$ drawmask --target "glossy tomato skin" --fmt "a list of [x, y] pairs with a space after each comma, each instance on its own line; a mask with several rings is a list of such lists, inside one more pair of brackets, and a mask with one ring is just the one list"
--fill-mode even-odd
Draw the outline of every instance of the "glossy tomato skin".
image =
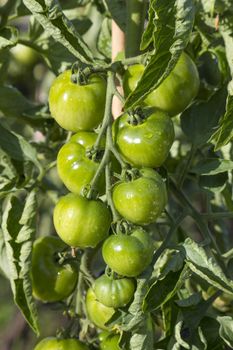
[[114, 271], [120, 275], [130, 277], [135, 277], [142, 273], [145, 269], [151, 262], [154, 248], [153, 243], [150, 237], [144, 230], [140, 229], [136, 229], [129, 235], [121, 234], [115, 235], [111, 235], [104, 243], [102, 248], [102, 252], [103, 258], [106, 264]]
[[125, 160], [132, 165], [138, 167], [150, 167], [155, 168], [160, 166], [165, 161], [174, 140], [174, 128], [172, 120], [167, 114], [162, 111], [156, 110], [158, 111], [152, 111], [148, 117], [140, 124], [136, 125], [131, 125], [128, 120], [129, 120], [128, 114], [123, 114], [121, 117], [117, 118], [113, 124], [113, 139], [119, 151]]
[[92, 130], [100, 124], [103, 118], [105, 105], [106, 87], [106, 82], [101, 76], [95, 75], [90, 76], [88, 84], [82, 85], [71, 82], [71, 70], [67, 70], [58, 76], [53, 82], [49, 92], [49, 105], [51, 114], [60, 126], [67, 130], [75, 132], [81, 130], [88, 131]]
[[92, 288], [89, 288], [86, 295], [86, 308], [89, 319], [98, 327], [105, 330], [109, 328], [105, 325], [108, 322], [115, 312], [114, 308], [105, 306], [97, 300], [96, 296]]
[[123, 307], [127, 305], [132, 299], [134, 294], [135, 288], [135, 284], [132, 279], [124, 278], [114, 279], [106, 275], [103, 275], [94, 281], [93, 289], [97, 299], [106, 306], [116, 308]]
[[38, 343], [34, 349], [35, 350], [87, 350], [90, 348], [80, 341], [79, 340], [70, 338], [71, 339], [58, 339], [54, 337], [49, 337], [45, 338]]
[[[61, 147], [58, 154], [57, 159], [57, 168], [59, 176], [65, 185], [71, 192], [79, 194], [83, 193], [84, 188], [88, 186], [93, 178], [99, 166], [99, 162], [89, 158], [87, 155], [88, 150], [90, 150], [94, 145], [97, 138], [97, 134], [93, 132], [86, 132], [80, 131], [71, 137], [70, 141]], [[105, 181], [104, 172], [103, 172], [98, 184], [97, 189], [100, 195], [104, 194], [105, 188]], [[104, 139], [99, 150], [104, 149]]]
[[151, 168], [144, 168], [140, 170], [140, 177], [131, 181], [117, 183], [114, 187], [112, 196], [114, 205], [118, 212], [126, 219], [137, 225], [146, 225], [155, 222], [164, 209], [167, 203], [167, 193], [165, 183], [159, 174]]
[[60, 252], [67, 248], [68, 248], [58, 237], [50, 236], [39, 237], [34, 243], [32, 254], [32, 268], [31, 273], [32, 281], [33, 295], [38, 299], [45, 302], [53, 302], [65, 299], [72, 293], [77, 283], [78, 274], [75, 266], [69, 263], [61, 265], [56, 260], [55, 254]]
[[[180, 113], [188, 106], [197, 95], [200, 83], [197, 67], [190, 57], [185, 53], [183, 51], [175, 67], [166, 79], [153, 91], [144, 100], [145, 105], [152, 106], [167, 112], [170, 116], [174, 116]], [[135, 89], [144, 71], [145, 67], [142, 65], [135, 65], [129, 67], [124, 79], [124, 90], [127, 95]]]
[[94, 247], [101, 241], [107, 237], [111, 222], [111, 212], [101, 200], [90, 200], [77, 194], [70, 193], [68, 195], [61, 197], [55, 207], [53, 216], [55, 228], [59, 236], [64, 242], [73, 247], [85, 248], [90, 247]]
[[120, 337], [121, 336], [117, 334], [113, 334], [109, 332], [105, 331], [105, 332], [100, 333], [99, 337], [100, 343], [100, 350], [121, 350], [121, 349], [118, 344]]

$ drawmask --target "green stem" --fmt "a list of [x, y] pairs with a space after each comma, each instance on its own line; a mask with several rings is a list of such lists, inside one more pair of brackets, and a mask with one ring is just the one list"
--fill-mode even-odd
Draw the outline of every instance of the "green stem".
[[202, 244], [206, 245], [212, 242], [212, 244], [218, 254], [221, 255], [221, 253], [216, 242], [207, 225], [205, 220], [204, 220], [202, 216], [191, 203], [184, 193], [179, 189], [177, 187], [174, 181], [170, 178], [169, 181], [169, 185], [173, 193], [182, 206], [187, 210], [189, 215], [195, 220], [200, 230], [204, 237]]
[[167, 247], [172, 237], [176, 232], [182, 222], [187, 215], [187, 213], [183, 211], [174, 223], [170, 229], [168, 233], [163, 242], [157, 250], [153, 257], [152, 264], [154, 265], [162, 253]]
[[121, 219], [121, 217], [117, 211], [116, 210], [112, 199], [111, 184], [111, 175], [110, 166], [111, 165], [107, 164], [105, 169], [106, 185], [106, 194], [108, 205], [110, 206], [113, 216], [113, 221], [115, 222]]
[[189, 155], [182, 172], [181, 173], [181, 174], [178, 181], [178, 188], [182, 188], [184, 181], [189, 170], [194, 156], [196, 151], [196, 149], [192, 143], [191, 149], [189, 153]]
[[146, 13], [147, 6], [148, 2], [145, 0], [126, 0], [127, 11], [126, 28], [126, 57], [131, 57], [139, 54], [140, 52], [140, 46], [141, 38], [144, 28], [144, 24]]
[[210, 221], [214, 221], [220, 219], [229, 219], [233, 218], [233, 212], [213, 212], [209, 213], [201, 213], [200, 215], [206, 220]]

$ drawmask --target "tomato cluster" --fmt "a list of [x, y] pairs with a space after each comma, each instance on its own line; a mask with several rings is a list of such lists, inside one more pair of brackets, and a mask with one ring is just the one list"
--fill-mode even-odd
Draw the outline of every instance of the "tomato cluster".
[[[157, 89], [148, 95], [141, 106], [132, 111], [125, 111], [113, 124], [111, 120], [111, 111], [106, 111], [105, 103], [106, 91], [106, 81], [104, 76], [92, 74], [83, 79], [83, 75], [75, 75], [70, 71], [64, 72], [54, 80], [49, 93], [49, 103], [51, 114], [61, 127], [75, 134], [61, 147], [57, 157], [57, 168], [59, 177], [70, 192], [58, 200], [54, 210], [54, 226], [59, 237], [45, 237], [37, 240], [34, 244], [32, 270], [33, 292], [36, 297], [43, 301], [55, 301], [64, 299], [72, 293], [77, 282], [77, 274], [75, 265], [71, 260], [60, 263], [58, 254], [67, 249], [66, 244], [74, 249], [98, 248], [102, 243], [102, 256], [107, 266], [106, 273], [98, 277], [86, 293], [86, 310], [89, 320], [99, 328], [105, 330], [109, 329], [107, 323], [118, 308], [127, 308], [134, 298], [137, 277], [151, 264], [155, 246], [147, 228], [149, 224], [154, 223], [163, 211], [167, 203], [167, 192], [165, 182], [157, 168], [161, 166], [167, 158], [174, 139], [174, 127], [170, 117], [184, 110], [191, 102], [197, 93], [199, 82], [195, 65], [184, 52], [173, 71]], [[144, 65], [130, 66], [124, 76], [124, 89], [126, 95], [134, 89], [144, 70]], [[74, 339], [57, 340], [52, 338], [43, 341], [37, 345], [36, 349], [51, 349], [57, 347], [51, 343], [60, 342], [59, 349], [67, 342], [69, 349], [86, 349], [85, 345]], [[110, 334], [100, 339], [100, 349], [119, 349], [119, 335]], [[100, 134], [96, 133], [95, 129], [105, 117]], [[49, 281], [45, 288], [40, 287], [44, 278]], [[118, 160], [123, 168], [120, 173]], [[43, 246], [43, 255], [38, 253]], [[106, 166], [108, 170], [105, 177], [104, 170]], [[194, 82], [190, 88], [190, 78]]]

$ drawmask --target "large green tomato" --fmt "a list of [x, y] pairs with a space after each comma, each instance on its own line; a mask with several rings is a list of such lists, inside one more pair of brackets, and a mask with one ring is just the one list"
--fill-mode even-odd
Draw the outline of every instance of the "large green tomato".
[[121, 350], [121, 349], [118, 344], [120, 337], [120, 335], [107, 332], [108, 331], [103, 331], [105, 332], [100, 333], [98, 339], [99, 337], [100, 343], [100, 350]]
[[89, 319], [98, 327], [101, 329], [108, 329], [108, 327], [104, 325], [109, 321], [115, 312], [114, 308], [110, 307], [108, 307], [104, 305], [98, 301], [92, 288], [89, 288], [87, 292], [86, 299], [86, 308]]
[[126, 219], [135, 224], [142, 225], [146, 225], [155, 222], [164, 209], [167, 203], [167, 193], [165, 183], [159, 174], [151, 168], [144, 168], [140, 170], [140, 177], [134, 180], [126, 182], [121, 182], [115, 185], [113, 189], [113, 203], [118, 212]]
[[161, 111], [153, 111], [143, 122], [137, 125], [131, 125], [128, 120], [129, 118], [128, 114], [124, 114], [113, 123], [113, 139], [119, 151], [127, 162], [136, 167], [153, 167], [151, 168], [159, 167], [166, 159], [174, 139], [174, 128], [172, 120], [167, 114]]
[[[199, 85], [199, 78], [198, 71], [195, 64], [187, 54], [183, 52], [180, 57], [175, 67], [166, 79], [153, 91], [148, 95], [144, 101], [146, 105], [155, 107], [167, 112], [172, 116], [176, 115], [183, 111], [192, 101], [198, 93]], [[144, 71], [145, 67], [142, 65], [129, 66], [124, 78], [124, 90], [127, 95], [135, 89]]]
[[[65, 185], [70, 191], [74, 193], [81, 194], [84, 188], [88, 186], [93, 178], [99, 166], [99, 162], [91, 159], [87, 155], [87, 151], [91, 149], [94, 145], [98, 135], [93, 132], [87, 132], [81, 131], [76, 134], [72, 136], [70, 141], [64, 145], [63, 145], [58, 154], [57, 161], [57, 167], [59, 176]], [[105, 187], [105, 177], [103, 172], [98, 185], [98, 191], [100, 195], [104, 193]], [[103, 139], [100, 149], [104, 149], [105, 144]]]
[[153, 243], [149, 235], [144, 230], [140, 229], [136, 229], [129, 235], [124, 234], [112, 235], [104, 242], [102, 249], [102, 253], [105, 263], [114, 271], [119, 274], [124, 276], [133, 277], [137, 276], [142, 273], [145, 269], [151, 262], [154, 250]]
[[90, 200], [77, 194], [69, 193], [71, 194], [61, 197], [55, 207], [53, 216], [55, 228], [59, 236], [64, 242], [73, 247], [85, 248], [90, 247], [94, 247], [101, 241], [107, 237], [111, 222], [112, 219], [110, 210], [107, 207], [101, 200]]
[[71, 70], [68, 70], [59, 75], [52, 84], [49, 94], [49, 103], [51, 114], [60, 126], [67, 130], [75, 132], [82, 130], [87, 131], [92, 130], [100, 124], [103, 118], [105, 105], [106, 87], [106, 82], [101, 76], [95, 75], [91, 75], [87, 84], [83, 85], [71, 82]]
[[48, 337], [39, 342], [34, 349], [35, 350], [87, 350], [89, 349], [85, 344], [80, 341], [79, 340], [70, 338], [71, 339], [58, 339], [54, 337]]
[[106, 306], [116, 308], [123, 307], [127, 305], [132, 299], [134, 294], [135, 288], [135, 284], [133, 280], [126, 278], [113, 279], [113, 278], [106, 275], [102, 275], [102, 276], [95, 280], [93, 287], [96, 297], [100, 302]]
[[36, 298], [46, 302], [53, 302], [65, 299], [72, 293], [76, 285], [78, 276], [74, 265], [70, 263], [61, 264], [57, 261], [56, 254], [63, 251], [68, 248], [58, 237], [50, 236], [39, 237], [34, 243], [32, 255], [32, 268], [31, 272], [33, 293]]

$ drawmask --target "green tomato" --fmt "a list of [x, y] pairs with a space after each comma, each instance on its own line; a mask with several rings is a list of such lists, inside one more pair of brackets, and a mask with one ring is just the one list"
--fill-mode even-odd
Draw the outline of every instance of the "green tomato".
[[64, 242], [73, 247], [85, 248], [90, 247], [94, 247], [101, 241], [107, 237], [111, 222], [112, 219], [110, 210], [107, 207], [101, 200], [91, 200], [76, 194], [70, 193], [71, 194], [61, 197], [55, 207], [53, 216], [55, 228], [59, 236]]
[[144, 168], [140, 170], [140, 178], [126, 182], [121, 182], [115, 185], [113, 189], [113, 194], [112, 196], [114, 205], [118, 212], [126, 219], [137, 225], [146, 225], [155, 222], [164, 209], [167, 203], [167, 193], [165, 183], [159, 174], [151, 168]]
[[[149, 106], [157, 108], [167, 112], [172, 116], [176, 115], [183, 111], [192, 101], [198, 93], [199, 85], [199, 78], [198, 71], [195, 64], [187, 54], [183, 52], [174, 68], [167, 78], [153, 91], [145, 98], [144, 103]], [[145, 69], [144, 65], [133, 65], [128, 68], [124, 78], [124, 90], [127, 95], [135, 89]]]
[[[63, 145], [58, 154], [57, 161], [57, 168], [59, 176], [65, 185], [70, 191], [74, 193], [81, 194], [85, 187], [87, 187], [91, 182], [99, 166], [99, 161], [91, 160], [87, 155], [87, 151], [93, 147], [95, 143], [96, 139], [98, 135], [93, 132], [85, 132], [81, 131], [76, 134], [72, 136], [70, 141], [64, 145]], [[105, 177], [103, 172], [100, 178], [97, 189], [100, 195], [104, 194], [105, 188]], [[104, 139], [100, 148], [104, 150]]]
[[100, 124], [103, 118], [105, 105], [106, 87], [106, 82], [101, 76], [95, 75], [90, 76], [88, 84], [82, 85], [71, 82], [71, 70], [68, 70], [59, 75], [52, 84], [49, 94], [49, 103], [51, 114], [60, 126], [67, 130], [75, 132], [82, 130], [87, 131], [92, 130]]
[[37, 52], [33, 49], [27, 46], [21, 44], [17, 44], [17, 45], [12, 48], [11, 48], [10, 52], [12, 53], [13, 57], [17, 63], [21, 65], [26, 67], [30, 67], [34, 65], [38, 60], [39, 56]]
[[87, 350], [89, 349], [85, 344], [80, 341], [79, 340], [70, 338], [71, 339], [58, 339], [54, 337], [47, 337], [38, 343], [34, 349], [35, 350]]
[[99, 301], [106, 306], [116, 308], [123, 307], [127, 305], [132, 299], [134, 294], [135, 289], [135, 285], [133, 280], [125, 278], [114, 279], [106, 275], [102, 275], [102, 276], [95, 280], [93, 287], [94, 292], [98, 301]]
[[121, 117], [117, 118], [113, 124], [113, 138], [116, 145], [123, 158], [132, 165], [138, 167], [151, 167], [153, 168], [158, 167], [165, 161], [174, 140], [174, 127], [171, 118], [165, 113], [161, 111], [154, 111], [140, 124], [132, 126], [128, 120], [129, 118], [128, 114], [123, 114]]
[[100, 346], [100, 350], [121, 350], [121, 349], [118, 344], [119, 343], [120, 335], [111, 333], [106, 331], [99, 334]]
[[129, 235], [124, 234], [112, 235], [105, 241], [102, 248], [102, 252], [103, 258], [106, 264], [114, 271], [119, 274], [124, 276], [133, 277], [137, 276], [142, 273], [151, 262], [153, 255], [153, 243], [150, 237], [144, 230], [140, 229], [136, 229]]
[[45, 302], [53, 302], [65, 299], [72, 293], [77, 283], [78, 276], [74, 265], [70, 263], [60, 264], [56, 259], [55, 254], [64, 251], [64, 249], [68, 248], [58, 237], [50, 236], [39, 237], [34, 243], [32, 254], [32, 267], [31, 271], [33, 294], [38, 299]]
[[114, 308], [110, 307], [108, 307], [104, 305], [98, 301], [92, 288], [89, 288], [87, 292], [86, 299], [86, 308], [89, 319], [98, 327], [101, 329], [108, 329], [108, 327], [104, 325], [109, 321], [115, 312]]

